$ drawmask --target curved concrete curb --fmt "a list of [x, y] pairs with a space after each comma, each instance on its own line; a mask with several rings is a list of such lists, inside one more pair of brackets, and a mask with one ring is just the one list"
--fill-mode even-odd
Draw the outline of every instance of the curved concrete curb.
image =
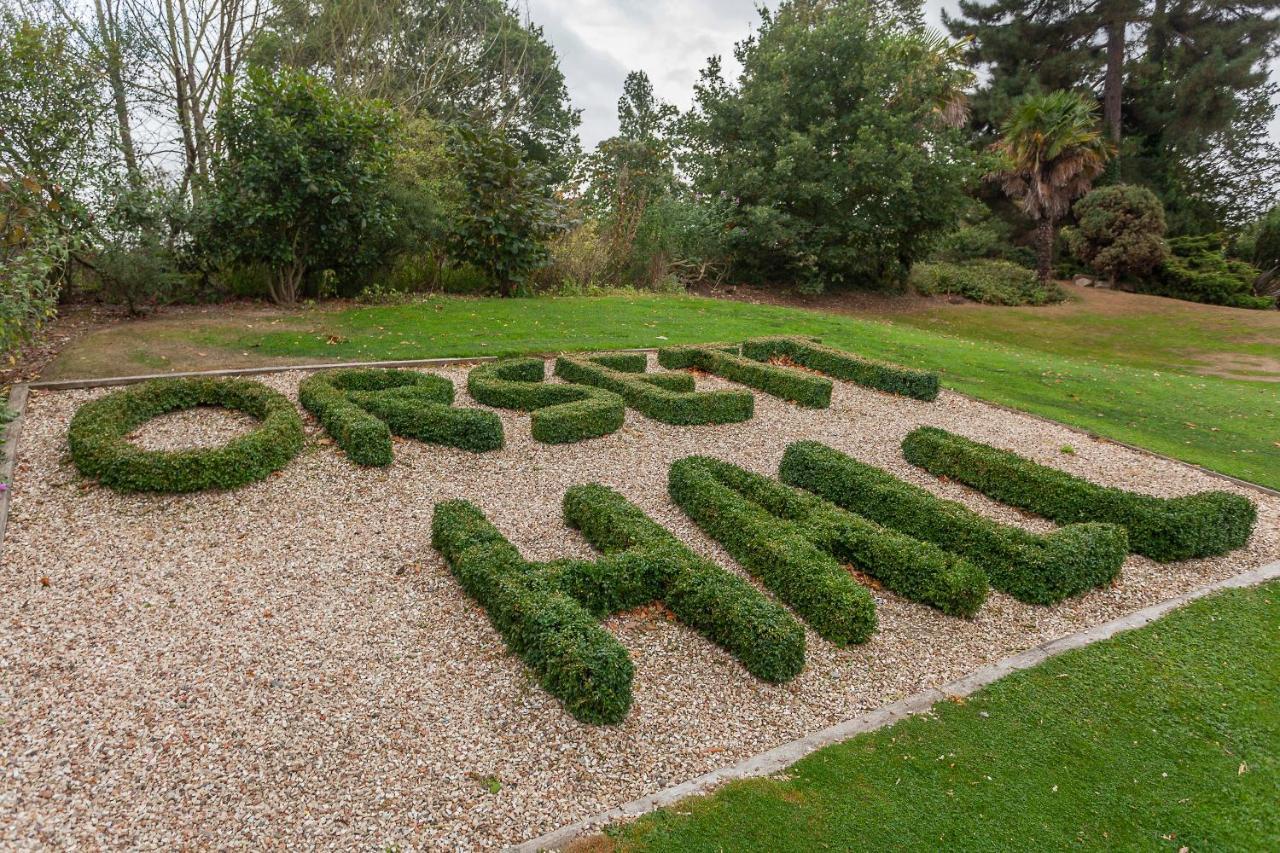
[[727, 782], [764, 776], [778, 772], [819, 749], [927, 711], [937, 703], [952, 697], [967, 697], [1008, 674], [1032, 667], [1060, 653], [1083, 647], [1123, 632], [1144, 626], [1175, 609], [1216, 591], [1250, 586], [1280, 578], [1280, 560], [1211, 584], [1207, 585], [1124, 616], [1045, 643], [977, 670], [961, 678], [885, 706], [751, 757], [737, 764], [721, 768], [589, 817], [507, 849], [513, 853], [555, 850], [590, 832], [610, 823], [632, 819], [651, 811], [674, 804], [687, 797], [706, 793]]

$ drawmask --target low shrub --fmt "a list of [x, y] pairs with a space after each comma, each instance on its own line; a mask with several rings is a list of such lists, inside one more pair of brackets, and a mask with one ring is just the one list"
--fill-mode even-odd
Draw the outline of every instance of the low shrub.
[[1163, 262], [1167, 253], [1164, 235], [1166, 226], [1163, 206], [1157, 196], [1147, 188], [1123, 184], [1114, 184], [1093, 189], [1073, 206], [1077, 226], [1062, 232], [1073, 256], [1092, 270], [1106, 276], [1111, 280], [1145, 277]]
[[[185, 492], [232, 488], [263, 479], [285, 466], [301, 449], [304, 437], [302, 421], [294, 405], [287, 398], [258, 382], [247, 379], [159, 379], [108, 394], [81, 406], [71, 420], [68, 436], [72, 460], [81, 473], [119, 491]], [[147, 451], [131, 443], [126, 436], [154, 417], [200, 406], [215, 406], [239, 411], [263, 421], [259, 427], [218, 447], [173, 451]]]
[[1136, 283], [1135, 288], [1140, 292], [1204, 303], [1235, 307], [1261, 309], [1275, 308], [1275, 297], [1254, 295], [1253, 286], [1260, 274], [1259, 270], [1244, 261], [1226, 258], [1221, 237], [1211, 234], [1176, 238], [1168, 241], [1169, 253], [1155, 275]]
[[468, 391], [477, 402], [494, 407], [532, 412], [532, 435], [538, 441], [554, 444], [575, 442], [613, 433], [623, 425], [625, 414], [625, 402], [619, 395], [603, 389], [585, 385], [545, 383], [545, 364], [541, 358], [516, 358], [477, 366], [468, 374]]
[[842, 508], [962, 556], [985, 571], [992, 586], [1031, 604], [1050, 604], [1110, 582], [1118, 575], [1128, 548], [1124, 528], [1109, 524], [1077, 524], [1042, 536], [986, 518], [956, 502], [944, 500], [881, 469], [860, 462], [818, 442], [804, 441], [791, 444], [786, 450], [780, 468], [781, 481], [816, 494]]
[[935, 399], [940, 387], [937, 373], [912, 369], [888, 363], [875, 361], [823, 345], [815, 339], [789, 336], [755, 338], [745, 341], [742, 346], [742, 356], [764, 363], [776, 358], [785, 358], [802, 366], [841, 380], [850, 381], [879, 390], [927, 401]]
[[473, 504], [454, 500], [437, 505], [432, 526], [433, 543], [469, 594], [479, 601], [506, 642], [533, 669], [543, 687], [563, 702], [571, 715], [584, 722], [602, 724], [622, 722], [630, 706], [633, 668], [625, 649], [598, 621], [608, 615], [656, 601], [664, 602], [676, 617], [734, 655], [756, 676], [778, 684], [794, 678], [804, 665], [804, 630], [786, 611], [743, 580], [694, 553], [614, 491], [596, 484], [570, 488], [564, 499], [565, 518], [605, 555], [596, 561], [570, 559], [541, 563], [527, 563]]
[[875, 607], [869, 594], [840, 564], [846, 561], [903, 596], [935, 607], [951, 615], [971, 617], [987, 598], [987, 579], [982, 572], [970, 563], [933, 545], [909, 537], [762, 476], [718, 460], [694, 456], [675, 462], [668, 477], [672, 499], [706, 532], [779, 597], [799, 611], [821, 636], [838, 644], [865, 641], [876, 626]]
[[392, 434], [479, 453], [503, 447], [503, 433], [500, 419], [493, 412], [452, 407], [454, 388], [450, 381], [442, 377], [405, 370], [354, 368], [324, 371], [308, 377], [299, 385], [299, 397], [304, 407], [318, 419], [326, 432], [353, 462], [366, 466], [387, 466], [393, 461]]
[[1102, 522], [1124, 526], [1131, 550], [1161, 562], [1219, 555], [1243, 546], [1249, 540], [1256, 518], [1256, 507], [1245, 497], [1217, 490], [1173, 498], [1160, 498], [1095, 484], [1063, 471], [1038, 464], [1017, 455], [936, 428], [922, 427], [910, 432], [902, 443], [906, 459], [934, 474], [956, 480], [1002, 502], [1039, 514], [1060, 524]]
[[833, 383], [828, 379], [798, 370], [759, 362], [739, 355], [737, 347], [725, 348], [713, 346], [662, 347], [658, 352], [658, 364], [670, 370], [696, 368], [726, 379], [810, 408], [827, 408], [830, 404]]
[[754, 415], [754, 396], [748, 391], [724, 390], [702, 392], [696, 391], [693, 376], [680, 372], [646, 374], [647, 358], [642, 354], [609, 354], [587, 358], [562, 356], [556, 360], [555, 374], [568, 382], [602, 388], [620, 395], [630, 407], [655, 420], [674, 425], [722, 424], [748, 420]]
[[1018, 305], [1041, 305], [1059, 302], [1065, 299], [1065, 292], [1054, 282], [1041, 283], [1034, 271], [1009, 261], [980, 259], [955, 263], [946, 262], [918, 263], [911, 268], [908, 282], [914, 290], [923, 295], [956, 294], [980, 303], [1011, 306]]

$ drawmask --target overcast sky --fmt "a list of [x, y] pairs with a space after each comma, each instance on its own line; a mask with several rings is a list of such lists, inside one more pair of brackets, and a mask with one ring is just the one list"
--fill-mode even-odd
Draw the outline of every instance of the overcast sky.
[[[738, 71], [732, 57], [733, 44], [753, 31], [759, 18], [755, 10], [759, 0], [516, 0], [524, 3], [533, 22], [541, 25], [558, 52], [573, 104], [583, 110], [580, 135], [586, 151], [617, 131], [616, 106], [625, 76], [630, 70], [646, 70], [659, 97], [684, 109], [691, 105], [692, 88], [709, 56], [719, 54], [724, 58], [727, 78]], [[941, 9], [956, 10], [958, 0], [926, 0], [926, 15], [931, 26], [941, 30]], [[1272, 137], [1280, 137], [1280, 118], [1272, 126]]]

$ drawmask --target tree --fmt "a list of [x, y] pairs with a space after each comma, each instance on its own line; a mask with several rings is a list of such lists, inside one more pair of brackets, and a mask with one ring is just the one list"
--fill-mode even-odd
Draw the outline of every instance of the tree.
[[761, 14], [759, 31], [734, 49], [743, 70], [733, 86], [723, 80], [719, 58], [713, 58], [695, 89], [695, 109], [682, 121], [683, 163], [700, 195], [730, 200], [735, 209], [729, 238], [737, 275], [763, 282], [796, 281], [804, 291], [819, 292], [829, 287], [877, 286], [902, 282], [911, 263], [924, 255], [966, 202], [965, 187], [978, 173], [976, 158], [950, 123], [958, 93], [971, 79], [951, 46], [926, 36], [912, 21], [868, 0], [793, 0]]
[[252, 69], [245, 84], [235, 92], [216, 118], [221, 147], [216, 166], [210, 233], [218, 248], [231, 262], [265, 265], [272, 270], [271, 299], [284, 305], [296, 302], [308, 271], [339, 268], [353, 270], [376, 261], [377, 247], [390, 237], [396, 214], [388, 194], [387, 178], [392, 162], [393, 116], [379, 105], [339, 96], [314, 77], [298, 72], [269, 73]]
[[520, 147], [525, 160], [540, 165], [550, 181], [566, 181], [581, 150], [576, 132], [581, 115], [571, 107], [557, 55], [541, 29], [524, 19], [508, 0], [319, 0], [280, 3], [267, 36], [260, 41], [257, 57], [260, 62], [271, 61], [329, 78], [340, 92], [383, 100], [410, 114], [451, 122], [494, 127]]
[[986, 84], [974, 95], [972, 129], [979, 138], [990, 139], [1013, 102], [1022, 95], [1062, 89], [1091, 90], [1103, 104], [1105, 132], [1124, 157], [1113, 164], [1109, 180], [1148, 184], [1160, 195], [1175, 231], [1211, 231], [1256, 217], [1280, 164], [1280, 151], [1266, 132], [1275, 111], [1275, 88], [1268, 80], [1269, 64], [1277, 54], [1280, 0], [1244, 0], [1227, 4], [1211, 0], [1050, 0], [1029, 4], [1015, 0], [961, 0], [959, 17], [943, 16], [953, 36], [973, 36], [972, 62], [985, 68]]
[[1049, 279], [1052, 267], [1052, 255], [1057, 223], [1068, 211], [1072, 202], [1088, 191], [1092, 182], [1103, 170], [1113, 150], [1098, 128], [1096, 101], [1076, 92], [1060, 91], [1048, 94], [1026, 96], [1016, 103], [1001, 128], [1001, 137], [994, 147], [1004, 161], [993, 175], [1023, 213], [1036, 223], [1037, 271], [1042, 282]]
[[460, 197], [456, 202], [458, 214], [451, 241], [452, 257], [482, 269], [496, 285], [503, 296], [514, 296], [532, 273], [545, 264], [547, 256], [546, 244], [556, 227], [556, 207], [537, 168], [525, 162], [517, 148], [492, 130], [460, 127], [455, 130], [453, 149], [458, 165]]
[[1161, 265], [1166, 256], [1164, 211], [1158, 198], [1149, 189], [1128, 185], [1112, 185], [1094, 189], [1076, 203], [1073, 210], [1077, 225], [1065, 233], [1073, 255], [1096, 271], [1108, 276], [1113, 285], [1119, 278], [1146, 276]]

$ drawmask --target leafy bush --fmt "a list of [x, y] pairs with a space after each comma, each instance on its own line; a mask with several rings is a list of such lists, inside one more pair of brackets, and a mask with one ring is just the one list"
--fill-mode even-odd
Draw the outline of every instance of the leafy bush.
[[655, 420], [674, 425], [722, 424], [749, 420], [754, 414], [754, 396], [748, 391], [724, 390], [696, 392], [694, 378], [686, 373], [667, 373], [645, 374], [648, 359], [642, 354], [618, 354], [581, 358], [563, 356], [556, 360], [555, 375], [569, 382], [603, 388], [623, 397], [628, 406]]
[[59, 212], [59, 203], [38, 183], [29, 179], [10, 181], [0, 179], [0, 282], [0, 356], [6, 355], [29, 341], [55, 315], [68, 264], [78, 240]]
[[472, 369], [468, 376], [468, 391], [477, 402], [494, 407], [532, 412], [532, 433], [535, 440], [554, 444], [575, 442], [613, 433], [623, 425], [625, 414], [625, 402], [618, 394], [599, 388], [581, 385], [544, 383], [545, 362], [537, 358], [518, 358], [480, 365]]
[[830, 380], [798, 370], [759, 362], [739, 355], [739, 347], [693, 346], [661, 347], [658, 352], [658, 364], [670, 370], [696, 368], [723, 378], [811, 408], [828, 408], [833, 386]]
[[909, 283], [914, 290], [924, 295], [956, 294], [981, 303], [1001, 305], [1040, 305], [1062, 301], [1066, 295], [1057, 284], [1051, 281], [1041, 283], [1033, 270], [1003, 260], [973, 260], [961, 263], [917, 263], [911, 269]]
[[1170, 253], [1153, 278], [1138, 282], [1136, 288], [1140, 292], [1198, 302], [1236, 307], [1263, 309], [1275, 307], [1275, 298], [1253, 295], [1253, 286], [1260, 272], [1246, 262], [1225, 257], [1222, 240], [1218, 235], [1206, 235], [1174, 238], [1168, 241]]
[[273, 76], [261, 70], [251, 70], [246, 83], [233, 94], [216, 119], [222, 143], [206, 243], [214, 252], [237, 264], [261, 264], [273, 270], [269, 293], [276, 302], [295, 303], [309, 271], [341, 267], [353, 276], [377, 263], [393, 233], [396, 217], [387, 179], [393, 162], [391, 114], [375, 105], [338, 95], [318, 79], [299, 72], [283, 72]]
[[985, 571], [991, 585], [1027, 603], [1050, 604], [1110, 582], [1118, 575], [1128, 550], [1124, 528], [1109, 524], [1076, 524], [1043, 536], [990, 520], [958, 503], [942, 499], [883, 470], [860, 462], [818, 442], [802, 441], [789, 445], [784, 454], [779, 474], [784, 483], [813, 492], [840, 507], [964, 557]]
[[676, 461], [669, 473], [669, 488], [672, 499], [709, 535], [784, 601], [799, 611], [821, 636], [837, 644], [865, 641], [876, 625], [874, 604], [869, 593], [850, 576], [840, 562], [848, 562], [899, 594], [957, 616], [971, 617], [987, 598], [987, 578], [977, 567], [928, 543], [918, 541], [757, 474], [718, 460], [695, 456]]
[[773, 359], [784, 358], [802, 366], [841, 380], [850, 381], [879, 390], [927, 401], [935, 399], [939, 389], [938, 374], [871, 360], [821, 344], [815, 339], [790, 336], [753, 338], [742, 343], [742, 355], [756, 361], [767, 362]]
[[[304, 437], [302, 421], [291, 401], [257, 381], [238, 379], [191, 379], [159, 379], [112, 393], [79, 407], [69, 426], [68, 440], [73, 462], [81, 473], [119, 491], [189, 492], [210, 489], [229, 489], [259, 480], [284, 467], [301, 449]], [[262, 424], [250, 433], [234, 438], [219, 447], [177, 451], [146, 451], [131, 443], [126, 436], [156, 416], [200, 406], [215, 406], [240, 411], [262, 420]]]
[[528, 280], [531, 274], [545, 264], [547, 257], [546, 243], [557, 228], [557, 207], [537, 169], [523, 159], [518, 149], [495, 131], [458, 127], [451, 144], [458, 163], [461, 196], [456, 202], [458, 214], [450, 240], [451, 253], [455, 259], [471, 264], [484, 271], [503, 296], [513, 296]]
[[1076, 220], [1075, 228], [1064, 231], [1064, 236], [1073, 255], [1092, 269], [1112, 280], [1144, 277], [1160, 266], [1168, 252], [1164, 241], [1165, 221], [1163, 206], [1154, 193], [1144, 187], [1122, 184], [1115, 184], [1094, 189], [1077, 202], [1073, 209]]
[[365, 466], [387, 466], [393, 461], [392, 434], [478, 453], [503, 447], [501, 420], [493, 413], [477, 409], [453, 408], [454, 386], [447, 378], [405, 370], [373, 369], [325, 370], [309, 377], [299, 385], [299, 398], [303, 406], [317, 418], [327, 433], [352, 461]]
[[1166, 499], [1098, 485], [1060, 470], [1043, 466], [1011, 453], [930, 426], [913, 430], [903, 441], [903, 452], [907, 460], [937, 475], [959, 481], [997, 500], [1044, 516], [1058, 523], [1101, 522], [1123, 526], [1127, 531], [1130, 549], [1161, 562], [1218, 555], [1243, 546], [1249, 540], [1256, 518], [1256, 508], [1247, 498], [1226, 492], [1212, 491]]
[[755, 676], [776, 683], [791, 680], [803, 667], [805, 640], [803, 630], [783, 608], [766, 598], [751, 585], [690, 550], [617, 493], [598, 484], [570, 488], [564, 499], [564, 515], [604, 556], [595, 562], [570, 559], [538, 564], [526, 562], [474, 505], [461, 500], [438, 503], [432, 522], [432, 541], [468, 593], [484, 607], [490, 619], [509, 645], [534, 671], [543, 687], [563, 702], [575, 719], [603, 725], [623, 721], [630, 706], [633, 667], [624, 647], [597, 622], [606, 615], [663, 600], [676, 617], [734, 655]]

